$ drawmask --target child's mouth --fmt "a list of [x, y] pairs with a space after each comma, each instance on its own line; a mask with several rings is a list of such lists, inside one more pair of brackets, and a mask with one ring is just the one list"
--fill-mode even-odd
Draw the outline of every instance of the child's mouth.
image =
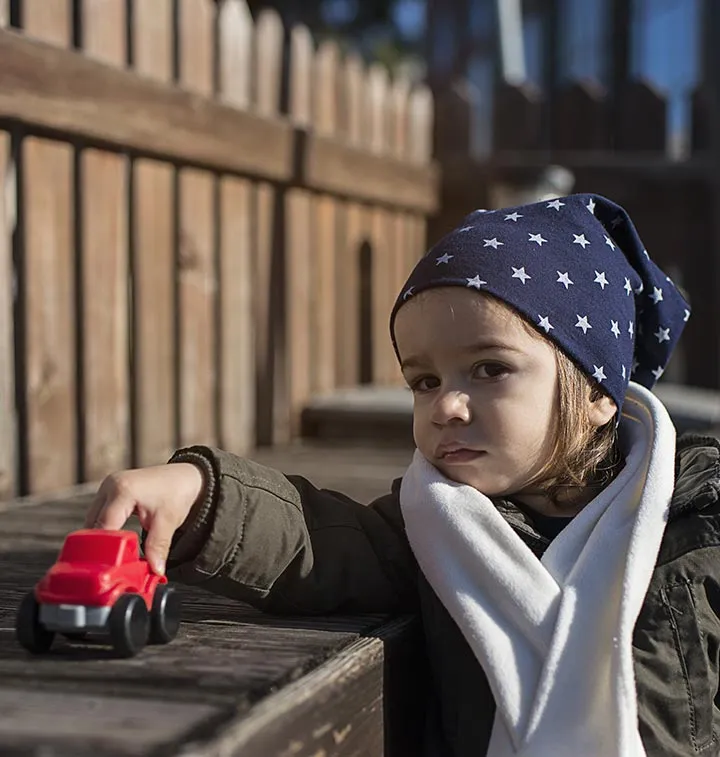
[[474, 450], [467, 448], [462, 448], [445, 452], [441, 454], [441, 459], [444, 464], [458, 464], [467, 463], [477, 459], [485, 453], [480, 451]]

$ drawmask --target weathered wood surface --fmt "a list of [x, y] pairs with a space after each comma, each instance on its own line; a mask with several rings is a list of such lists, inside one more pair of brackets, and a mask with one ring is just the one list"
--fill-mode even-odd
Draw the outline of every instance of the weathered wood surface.
[[[83, 493], [57, 498], [37, 497], [0, 503], [0, 753], [4, 756], [39, 754], [55, 757], [94, 755], [240, 755], [245, 757], [415, 754], [407, 739], [420, 731], [411, 727], [414, 697], [418, 695], [411, 620], [369, 616], [318, 618], [281, 618], [262, 615], [247, 606], [184, 587], [183, 623], [178, 638], [166, 647], [149, 647], [133, 660], [116, 660], [103, 644], [57, 641], [49, 655], [29, 657], [14, 641], [14, 616], [21, 597], [52, 563], [65, 533], [80, 526], [94, 488], [85, 486]], [[254, 459], [308, 477], [321, 486], [337, 488], [365, 502], [387, 491], [390, 480], [401, 473], [410, 456], [408, 451], [329, 450], [304, 447], [257, 454]]]
[[288, 122], [262, 114], [242, 111], [190, 91], [172, 88], [57, 47], [44, 45], [15, 32], [0, 30], [0, 59], [4, 73], [0, 87], [0, 117], [19, 121], [37, 128], [76, 135], [86, 139], [176, 161], [274, 181], [289, 182], [320, 191], [334, 192], [362, 200], [427, 212], [436, 210], [438, 167], [389, 161], [341, 144], [331, 138], [294, 130]]

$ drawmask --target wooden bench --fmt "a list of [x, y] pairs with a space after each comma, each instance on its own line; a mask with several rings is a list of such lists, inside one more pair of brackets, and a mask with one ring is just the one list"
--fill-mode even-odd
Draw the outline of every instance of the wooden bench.
[[[423, 694], [420, 636], [414, 619], [373, 616], [333, 617], [272, 617], [200, 590], [181, 587], [184, 602], [183, 623], [178, 638], [166, 647], [150, 647], [130, 661], [114, 658], [108, 648], [98, 643], [58, 640], [49, 655], [32, 658], [14, 639], [14, 615], [21, 598], [54, 560], [64, 535], [80, 525], [95, 488], [85, 487], [61, 494], [0, 502], [0, 752], [3, 756], [32, 754], [74, 757], [116, 755], [242, 755], [246, 757], [330, 757], [334, 755], [416, 755], [423, 722], [417, 716]], [[287, 470], [307, 475], [320, 484], [343, 489], [353, 496], [369, 499], [386, 490], [391, 477], [401, 471], [408, 453], [301, 449], [297, 455], [284, 450], [255, 457]]]

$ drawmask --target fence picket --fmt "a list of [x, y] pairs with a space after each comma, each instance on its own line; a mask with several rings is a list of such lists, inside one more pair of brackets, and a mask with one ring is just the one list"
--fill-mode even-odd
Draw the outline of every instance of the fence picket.
[[662, 155], [668, 147], [667, 130], [667, 118], [668, 104], [667, 97], [645, 81], [630, 81], [623, 84], [620, 92], [616, 94], [616, 113], [614, 146], [615, 150], [634, 151], [652, 151]]
[[[373, 380], [380, 384], [392, 383], [396, 375], [396, 360], [388, 335], [388, 321], [394, 295], [393, 232], [391, 212], [381, 207], [374, 207], [371, 212], [372, 262], [372, 284]], [[369, 111], [369, 131], [367, 135], [367, 145], [372, 152], [386, 156], [390, 151], [390, 83], [388, 73], [384, 66], [374, 64], [369, 67], [366, 83], [367, 106]]]
[[574, 82], [556, 97], [553, 119], [552, 148], [559, 150], [606, 149], [610, 146], [608, 130], [608, 103], [606, 91], [599, 83], [592, 81]]
[[[428, 86], [423, 84], [415, 87], [410, 95], [409, 112], [410, 125], [409, 130], [408, 160], [419, 165], [430, 165], [432, 161], [434, 124], [434, 108], [432, 94]], [[413, 267], [419, 258], [423, 255], [428, 244], [427, 235], [427, 222], [424, 216], [414, 212], [411, 223], [411, 242], [408, 248], [409, 259], [406, 266], [408, 271]]]
[[[285, 348], [284, 280], [285, 282], [283, 228], [281, 196], [276, 188], [268, 182], [259, 182], [256, 188], [256, 243], [255, 274], [256, 308], [255, 312], [257, 420], [256, 427], [256, 440], [258, 444], [267, 445], [288, 440], [290, 427], [286, 391], [284, 358]], [[280, 17], [274, 9], [266, 8], [259, 14], [256, 25], [256, 37], [254, 67], [254, 109], [260, 116], [275, 117], [279, 113], [282, 81], [283, 40], [284, 32]]]
[[[313, 302], [314, 308], [312, 328], [317, 342], [317, 356], [315, 362], [315, 391], [322, 394], [333, 390], [336, 385], [336, 334], [337, 324], [336, 301], [336, 261], [338, 253], [338, 210], [335, 198], [322, 194], [315, 199], [314, 269], [316, 273]], [[337, 128], [337, 117], [339, 49], [334, 41], [325, 41], [319, 47], [315, 58], [314, 79], [313, 127], [317, 134], [335, 136]]]
[[8, 133], [0, 131], [0, 500], [11, 496], [17, 492], [16, 470], [17, 456], [16, 442], [17, 424], [15, 401], [15, 368], [13, 318], [13, 303], [14, 277], [11, 240], [16, 216], [16, 184], [10, 137]]
[[[361, 316], [363, 301], [361, 297], [361, 252], [368, 236], [368, 213], [362, 204], [348, 200], [343, 209], [343, 233], [338, 243], [337, 268], [337, 307], [336, 370], [338, 386], [352, 386], [359, 382], [362, 375], [370, 372], [371, 366], [362, 364], [371, 360], [370, 356], [362, 353], [362, 344], [366, 342], [361, 331], [361, 324], [366, 322]], [[342, 137], [346, 143], [356, 147], [362, 146], [366, 112], [363, 101], [365, 72], [361, 58], [351, 54], [345, 58], [341, 73], [340, 90], [339, 125]]]
[[[98, 480], [108, 473], [129, 465], [129, 378], [127, 369], [129, 352], [128, 305], [128, 207], [127, 160], [124, 156], [92, 149], [80, 152], [79, 181], [82, 228], [80, 252], [81, 286], [82, 369], [83, 373], [82, 418], [84, 422], [82, 476], [89, 480]], [[86, 0], [82, 7], [83, 50], [86, 54], [123, 68], [126, 61], [126, 6], [124, 0]]]
[[[389, 101], [390, 115], [389, 145], [390, 153], [397, 161], [407, 161], [410, 148], [409, 137], [409, 114], [411, 83], [404, 76], [399, 76], [392, 84]], [[408, 261], [410, 257], [408, 248], [412, 245], [411, 222], [411, 215], [402, 211], [391, 212], [391, 235], [392, 275], [390, 276], [391, 288], [388, 301], [388, 315], [396, 297], [409, 273]], [[393, 360], [392, 383], [403, 384], [403, 378], [397, 360]]]
[[[133, 197], [132, 261], [134, 322], [133, 335], [133, 395], [134, 465], [150, 465], [166, 461], [177, 444], [175, 415], [177, 388], [175, 369], [176, 357], [173, 279], [174, 264], [173, 217], [174, 193], [174, 169], [170, 164], [148, 159], [136, 159], [132, 171]], [[134, 52], [134, 68], [141, 75], [164, 82], [172, 79], [172, 0], [153, 0], [152, 7], [146, 2], [135, 0], [133, 12], [132, 44]]]
[[21, 19], [24, 33], [33, 38], [58, 47], [69, 47], [72, 39], [72, 3], [68, 0], [22, 0], [21, 9]]
[[[73, 235], [73, 150], [70, 145], [27, 136], [22, 142], [21, 153], [23, 182], [22, 191], [24, 238], [22, 282], [25, 380], [25, 411], [27, 415], [25, 487], [32, 493], [40, 493], [54, 488], [72, 485], [77, 477], [76, 349], [74, 280], [76, 259]], [[25, 0], [22, 16], [24, 31], [27, 35], [57, 46], [68, 46], [70, 42], [70, 3], [66, 0]]]
[[[220, 204], [219, 296], [220, 300], [219, 443], [222, 447], [238, 454], [246, 453], [254, 443], [256, 393], [254, 364], [255, 356], [252, 272], [252, 218], [254, 193], [252, 183], [248, 180], [226, 176], [221, 178], [219, 190]], [[244, 110], [250, 106], [251, 90], [253, 21], [246, 3], [242, 0], [226, 0], [219, 8], [219, 98], [227, 104]]]
[[[216, 288], [214, 223], [215, 219], [215, 178], [209, 172], [182, 167], [178, 173], [179, 208], [177, 265], [179, 345], [180, 444], [216, 444], [216, 365], [215, 292]], [[208, 0], [179, 0], [179, 85], [206, 97], [213, 95], [214, 27], [214, 5]]]
[[[317, 361], [317, 344], [313, 336], [312, 323], [313, 302], [312, 233], [311, 215], [312, 209], [312, 194], [303, 189], [289, 189], [286, 199], [286, 222], [288, 227], [285, 251], [287, 270], [285, 297], [287, 303], [286, 336], [288, 360], [287, 372], [288, 382], [288, 397], [291, 436], [300, 432], [301, 411], [312, 393], [314, 367]], [[298, 128], [306, 128], [311, 124], [314, 42], [308, 29], [304, 26], [296, 26], [290, 32], [290, 86], [289, 117]]]

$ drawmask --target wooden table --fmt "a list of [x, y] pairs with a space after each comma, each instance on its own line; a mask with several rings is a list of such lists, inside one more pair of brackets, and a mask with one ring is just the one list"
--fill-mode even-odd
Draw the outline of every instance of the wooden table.
[[[115, 658], [107, 647], [97, 643], [57, 641], [50, 655], [31, 657], [14, 640], [14, 617], [21, 597], [53, 562], [65, 533], [80, 526], [95, 487], [87, 487], [61, 495], [0, 502], [0, 755], [34, 755], [45, 757], [73, 757], [119, 755], [168, 755], [268, 757], [330, 757], [334, 755], [393, 755], [411, 757], [419, 752], [415, 740], [422, 727], [416, 720], [422, 687], [419, 670], [420, 648], [414, 619], [371, 616], [319, 618], [281, 618], [262, 615], [247, 606], [183, 586], [184, 621], [177, 639], [167, 646], [150, 647], [129, 661]], [[254, 455], [256, 459], [311, 478], [320, 485], [337, 488], [365, 501], [386, 491], [391, 478], [401, 473], [410, 456], [408, 451], [324, 450], [301, 448]]]

